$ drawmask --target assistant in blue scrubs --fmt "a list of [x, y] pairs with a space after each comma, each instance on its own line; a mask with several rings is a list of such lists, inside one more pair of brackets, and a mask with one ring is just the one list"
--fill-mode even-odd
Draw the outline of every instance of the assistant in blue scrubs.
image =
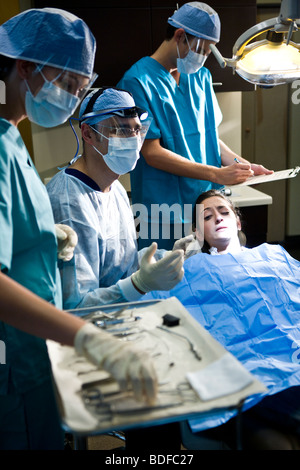
[[[0, 340], [5, 346], [5, 361], [0, 363], [0, 450], [58, 450], [64, 448], [64, 434], [59, 415], [52, 382], [51, 368], [45, 338], [73, 345], [75, 331], [84, 324], [63, 312], [60, 279], [57, 263], [58, 247], [52, 210], [47, 192], [28, 153], [17, 126], [26, 116], [32, 121], [44, 127], [52, 127], [63, 123], [72, 113], [67, 103], [79, 103], [78, 93], [83, 85], [88, 86], [93, 69], [95, 49], [93, 36], [83, 21], [63, 10], [43, 9], [32, 9], [15, 16], [0, 26], [0, 79], [5, 83], [6, 103], [0, 105]], [[64, 85], [76, 82], [75, 89], [70, 86], [65, 108], [55, 106], [53, 95], [62, 97]], [[61, 84], [53, 84], [59, 72]], [[64, 56], [62, 45], [68, 49], [68, 57]], [[70, 77], [66, 60], [72, 69]], [[52, 66], [46, 65], [50, 57]], [[52, 90], [52, 99], [48, 100]]]
[[[175, 240], [190, 234], [192, 218], [192, 206], [199, 194], [210, 189], [242, 182], [254, 174], [270, 172], [260, 165], [251, 164], [231, 150], [218, 136], [218, 129], [222, 116], [213, 88], [211, 73], [203, 65], [210, 52], [210, 44], [216, 44], [220, 39], [220, 22], [218, 14], [206, 4], [201, 2], [190, 2], [178, 9], [168, 20], [168, 26], [165, 39], [151, 57], [144, 57], [132, 66], [119, 81], [118, 86], [131, 92], [137, 105], [148, 112], [152, 122], [141, 151], [141, 157], [131, 175], [131, 190], [134, 213], [140, 223], [138, 243], [140, 249], [155, 240], [160, 248], [172, 249]], [[237, 157], [240, 163], [234, 162]]]
[[[217, 128], [223, 118], [213, 90], [211, 75], [207, 68], [203, 68], [196, 74], [181, 74], [179, 86], [171, 74], [161, 64], [151, 57], [144, 57], [131, 67], [126, 73], [119, 84], [122, 88], [130, 90], [134, 96], [135, 100], [142, 109], [147, 109], [152, 120], [146, 139], [159, 139], [162, 146], [192, 162], [221, 167], [221, 160]], [[135, 169], [131, 174], [131, 191], [133, 204], [143, 203], [147, 208], [149, 219], [143, 219], [143, 211], [140, 216], [141, 223], [154, 222], [155, 215], [151, 205], [164, 203], [175, 210], [170, 215], [172, 222], [179, 225], [179, 231], [182, 223], [187, 224], [186, 233], [181, 233], [171, 242], [160, 237], [158, 243], [161, 248], [172, 248], [175, 239], [188, 235], [192, 216], [192, 203], [199, 194], [213, 187], [220, 187], [208, 181], [184, 177], [169, 172], [163, 171], [148, 164], [144, 158], [140, 158]], [[143, 239], [139, 238], [139, 247], [148, 246], [149, 242], [147, 238]]]
[[[62, 306], [61, 293], [57, 263], [57, 247], [53, 216], [47, 192], [36, 171], [17, 128], [5, 120], [0, 118], [0, 153], [1, 157], [0, 176], [0, 199], [1, 203], [0, 220], [0, 255], [1, 271], [37, 295], [61, 308]], [[46, 448], [47, 444], [52, 448], [61, 448], [63, 441], [63, 434], [59, 420], [51, 384], [51, 370], [45, 341], [0, 321], [0, 337], [6, 346], [6, 364], [0, 366], [0, 447], [7, 439], [9, 448]], [[32, 420], [28, 418], [34, 410], [42, 409], [47, 426], [44, 419]], [[13, 412], [13, 421], [10, 417]], [[51, 436], [55, 436], [52, 441]]]

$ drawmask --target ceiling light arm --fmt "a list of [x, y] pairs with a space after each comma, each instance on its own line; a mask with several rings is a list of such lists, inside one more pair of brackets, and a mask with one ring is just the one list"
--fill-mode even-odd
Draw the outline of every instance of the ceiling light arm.
[[271, 30], [276, 32], [287, 33], [287, 38], [286, 43], [289, 44], [293, 32], [298, 30], [298, 26], [300, 26], [300, 0], [282, 0], [282, 2], [279, 16], [260, 23], [250, 28], [241, 35], [233, 46], [233, 55], [232, 59], [224, 58], [215, 45], [211, 44], [210, 48], [219, 64], [223, 68], [229, 66], [235, 69], [237, 61], [240, 60], [248, 43], [259, 35]]

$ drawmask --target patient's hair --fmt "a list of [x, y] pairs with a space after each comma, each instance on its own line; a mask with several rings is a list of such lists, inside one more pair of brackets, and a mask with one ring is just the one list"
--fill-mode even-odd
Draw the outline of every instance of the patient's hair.
[[[225, 200], [234, 213], [237, 219], [239, 218], [242, 224], [241, 212], [233, 203], [229, 198], [224, 195], [224, 193], [218, 190], [212, 189], [200, 194], [197, 199], [193, 209], [192, 228], [194, 232], [196, 230], [197, 222], [197, 205], [202, 203], [205, 200], [211, 197], [219, 197]], [[246, 238], [245, 234], [239, 230], [238, 235], [241, 246], [246, 246]], [[209, 250], [211, 248], [205, 240], [202, 248], [202, 252], [206, 253], [210, 253]]]

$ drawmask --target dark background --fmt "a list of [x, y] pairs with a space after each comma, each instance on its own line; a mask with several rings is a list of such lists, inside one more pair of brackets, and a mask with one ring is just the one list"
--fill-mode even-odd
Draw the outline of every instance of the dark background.
[[[34, 0], [34, 7], [38, 8], [49, 7], [61, 8], [69, 11], [82, 18], [88, 25], [96, 38], [97, 46], [95, 69], [99, 76], [95, 86], [116, 85], [119, 80], [130, 66], [145, 55], [151, 55], [165, 38], [167, 19], [174, 13], [177, 4], [181, 6], [187, 1], [161, 0], [104, 0], [96, 2], [91, 7], [89, 3], [85, 7], [83, 1], [75, 1], [66, 0], [52, 1]], [[217, 11], [221, 20], [221, 39], [217, 46], [224, 57], [231, 58], [234, 43], [243, 32], [256, 24], [256, 0], [231, 0], [227, 1], [215, 0], [209, 0], [208, 4]], [[231, 68], [221, 69], [212, 53], [204, 65], [211, 70], [214, 83], [222, 83], [222, 86], [215, 86], [215, 92], [253, 90], [253, 86], [242, 79], [238, 75], [234, 75]]]

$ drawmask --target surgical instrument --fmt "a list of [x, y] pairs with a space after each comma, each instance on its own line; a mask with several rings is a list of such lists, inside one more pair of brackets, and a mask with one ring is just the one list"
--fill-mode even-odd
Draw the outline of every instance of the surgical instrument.
[[191, 351], [193, 352], [195, 356], [198, 360], [202, 360], [202, 358], [200, 354], [195, 346], [188, 337], [182, 334], [178, 333], [173, 330], [168, 329], [162, 326], [158, 326], [156, 327], [162, 330], [171, 334], [173, 334], [180, 337], [184, 339], [189, 343]]
[[127, 323], [131, 323], [141, 319], [141, 317], [137, 316], [136, 317], [132, 317], [119, 319], [105, 320], [93, 320], [92, 318], [92, 322], [98, 327], [105, 329], [112, 325]]

